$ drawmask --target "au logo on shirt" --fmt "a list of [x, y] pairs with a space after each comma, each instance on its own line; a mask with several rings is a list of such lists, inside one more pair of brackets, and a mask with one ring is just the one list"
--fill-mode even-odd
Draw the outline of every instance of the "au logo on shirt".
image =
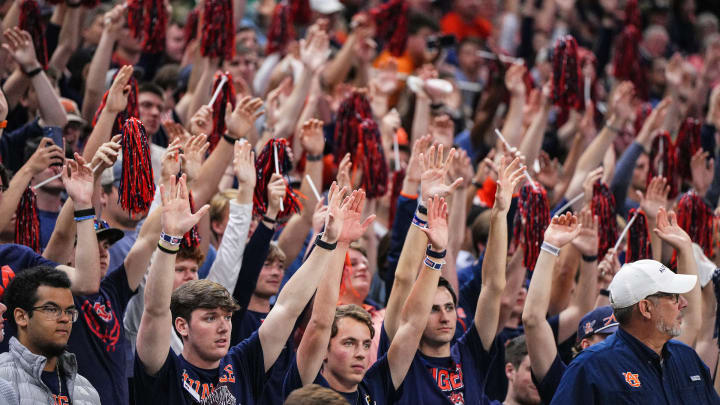
[[639, 376], [637, 373], [633, 373], [629, 371], [627, 372], [622, 373], [625, 378], [625, 380], [630, 387], [637, 388], [641, 386], [640, 379], [639, 381]]

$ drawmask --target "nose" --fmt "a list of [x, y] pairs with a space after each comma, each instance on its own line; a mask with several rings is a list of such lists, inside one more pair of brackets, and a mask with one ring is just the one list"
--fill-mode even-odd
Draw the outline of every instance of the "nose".
[[218, 333], [226, 333], [231, 327], [231, 320], [227, 320], [223, 317], [221, 317]]
[[686, 306], [687, 308], [688, 303], [687, 299], [682, 295], [679, 295], [679, 309], [684, 309]]

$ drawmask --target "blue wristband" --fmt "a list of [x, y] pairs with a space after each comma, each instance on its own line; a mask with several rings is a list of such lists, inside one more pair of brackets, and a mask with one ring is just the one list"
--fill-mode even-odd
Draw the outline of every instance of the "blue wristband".
[[412, 221], [412, 224], [420, 228], [427, 228], [427, 221], [425, 221], [421, 219], [416, 215], [415, 215]]
[[181, 242], [183, 238], [182, 236], [178, 237], [169, 235], [163, 232], [161, 232], [160, 239], [174, 246], [180, 245]]
[[94, 219], [95, 217], [95, 215], [87, 215], [89, 216], [74, 217], [74, 221], [77, 222], [81, 222], [87, 220]]
[[445, 263], [445, 261], [437, 262], [433, 261], [433, 260], [426, 256], [424, 260], [424, 264], [431, 269], [435, 270], [440, 271]]

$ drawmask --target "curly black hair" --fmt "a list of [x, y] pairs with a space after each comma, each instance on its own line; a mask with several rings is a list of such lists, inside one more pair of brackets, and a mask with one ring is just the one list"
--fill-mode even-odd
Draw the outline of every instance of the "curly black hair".
[[57, 288], [65, 288], [70, 289], [71, 285], [71, 281], [65, 272], [48, 266], [36, 266], [20, 271], [9, 283], [3, 295], [3, 301], [7, 308], [7, 319], [13, 327], [17, 327], [14, 316], [14, 309], [21, 308], [29, 312], [34, 307], [38, 299], [37, 295], [37, 291], [40, 286], [47, 286]]

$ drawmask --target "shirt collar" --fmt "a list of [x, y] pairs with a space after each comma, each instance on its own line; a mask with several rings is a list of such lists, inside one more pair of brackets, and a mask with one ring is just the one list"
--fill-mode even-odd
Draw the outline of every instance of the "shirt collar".
[[662, 358], [657, 353], [642, 342], [626, 331], [620, 326], [615, 334], [624, 341], [637, 356], [642, 360], [651, 360], [659, 363], [662, 360], [668, 360], [670, 353], [667, 349], [667, 343], [664, 344], [662, 350]]

